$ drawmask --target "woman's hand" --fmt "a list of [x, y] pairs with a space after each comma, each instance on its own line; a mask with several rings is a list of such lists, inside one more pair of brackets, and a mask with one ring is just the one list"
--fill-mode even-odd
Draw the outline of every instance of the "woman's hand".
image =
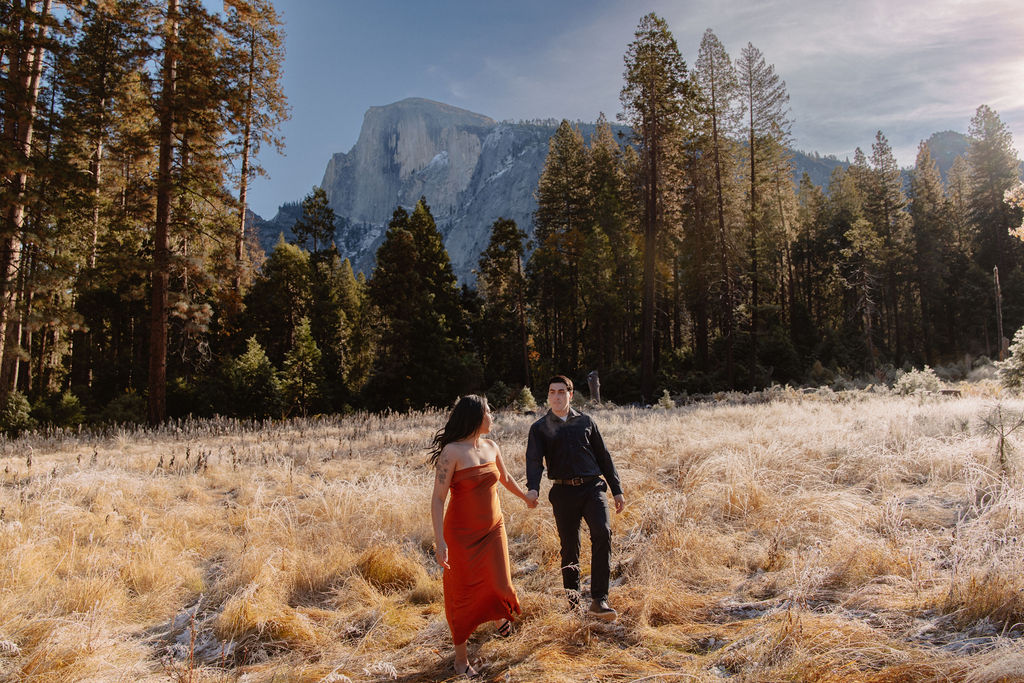
[[436, 547], [435, 554], [438, 564], [445, 569], [451, 569], [451, 568], [448, 562], [448, 549], [446, 543], [442, 541]]

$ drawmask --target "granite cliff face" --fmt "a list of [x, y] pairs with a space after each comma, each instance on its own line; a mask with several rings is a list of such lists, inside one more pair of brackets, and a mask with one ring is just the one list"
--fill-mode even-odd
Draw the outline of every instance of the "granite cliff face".
[[480, 252], [487, 246], [490, 225], [499, 217], [511, 218], [532, 235], [532, 215], [536, 208], [534, 194], [554, 127], [498, 123], [485, 116], [424, 99], [408, 99], [387, 106], [368, 109], [356, 145], [347, 153], [333, 154], [321, 182], [337, 215], [345, 219], [338, 235], [338, 247], [353, 263], [354, 267], [368, 274], [372, 270], [374, 255], [383, 239], [388, 221], [398, 205], [410, 210], [421, 197], [425, 197], [444, 240], [456, 274], [462, 282], [471, 282]]
[[[558, 124], [554, 121], [537, 124], [498, 123], [485, 116], [426, 99], [408, 99], [389, 105], [367, 110], [357, 143], [348, 153], [335, 153], [328, 162], [321, 184], [339, 218], [337, 245], [343, 256], [350, 258], [355, 269], [369, 275], [389, 221], [397, 205], [411, 210], [420, 197], [425, 197], [444, 240], [455, 272], [461, 282], [474, 282], [473, 270], [489, 239], [491, 225], [499, 218], [511, 218], [532, 237], [536, 201], [534, 195], [548, 150], [548, 143]], [[282, 231], [287, 238], [300, 210], [296, 204], [285, 204], [274, 219], [263, 224], [260, 241], [270, 249]], [[580, 125], [586, 138], [594, 131], [594, 124]]]
[[[337, 245], [342, 256], [350, 259], [355, 269], [369, 276], [388, 223], [397, 205], [411, 210], [421, 196], [426, 198], [443, 238], [459, 282], [474, 283], [473, 270], [490, 237], [490, 227], [497, 218], [511, 218], [532, 238], [536, 188], [548, 151], [548, 143], [559, 123], [554, 120], [538, 123], [498, 123], [488, 117], [434, 101], [414, 98], [367, 110], [357, 142], [348, 153], [335, 153], [328, 163], [321, 183], [338, 218]], [[849, 165], [847, 161], [794, 151], [794, 179], [798, 182], [806, 171], [814, 183], [826, 187], [833, 167]], [[283, 205], [274, 219], [260, 222], [260, 242], [266, 250], [272, 249], [280, 233], [291, 236], [291, 227], [302, 212], [297, 202]], [[587, 141], [596, 127], [592, 124], [578, 124]], [[940, 158], [943, 174], [952, 159]], [[612, 126], [617, 133], [629, 134], [628, 128]], [[960, 140], [955, 149], [950, 156], [960, 152]], [[942, 135], [963, 138], [958, 134], [950, 133]]]

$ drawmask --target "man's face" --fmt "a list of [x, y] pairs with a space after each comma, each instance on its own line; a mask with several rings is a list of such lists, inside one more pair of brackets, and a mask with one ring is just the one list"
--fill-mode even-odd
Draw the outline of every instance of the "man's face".
[[559, 382], [550, 384], [548, 394], [548, 404], [555, 412], [563, 412], [567, 411], [572, 397], [572, 391], [568, 389], [567, 385]]

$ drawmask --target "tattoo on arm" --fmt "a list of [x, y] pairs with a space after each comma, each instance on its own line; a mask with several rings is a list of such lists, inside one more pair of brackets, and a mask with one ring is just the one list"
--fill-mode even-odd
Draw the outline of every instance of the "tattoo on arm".
[[447, 455], [442, 453], [439, 458], [436, 465], [437, 471], [436, 475], [438, 483], [442, 484], [446, 482], [449, 459]]

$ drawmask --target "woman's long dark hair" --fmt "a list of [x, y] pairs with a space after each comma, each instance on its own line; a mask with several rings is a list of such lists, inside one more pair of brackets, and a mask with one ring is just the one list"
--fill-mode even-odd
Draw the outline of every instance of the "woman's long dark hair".
[[485, 397], [474, 395], [467, 395], [460, 398], [455, 405], [444, 427], [436, 432], [429, 450], [429, 461], [431, 465], [436, 465], [439, 456], [444, 447], [450, 443], [464, 439], [475, 433], [482, 423], [487, 409], [487, 401]]

